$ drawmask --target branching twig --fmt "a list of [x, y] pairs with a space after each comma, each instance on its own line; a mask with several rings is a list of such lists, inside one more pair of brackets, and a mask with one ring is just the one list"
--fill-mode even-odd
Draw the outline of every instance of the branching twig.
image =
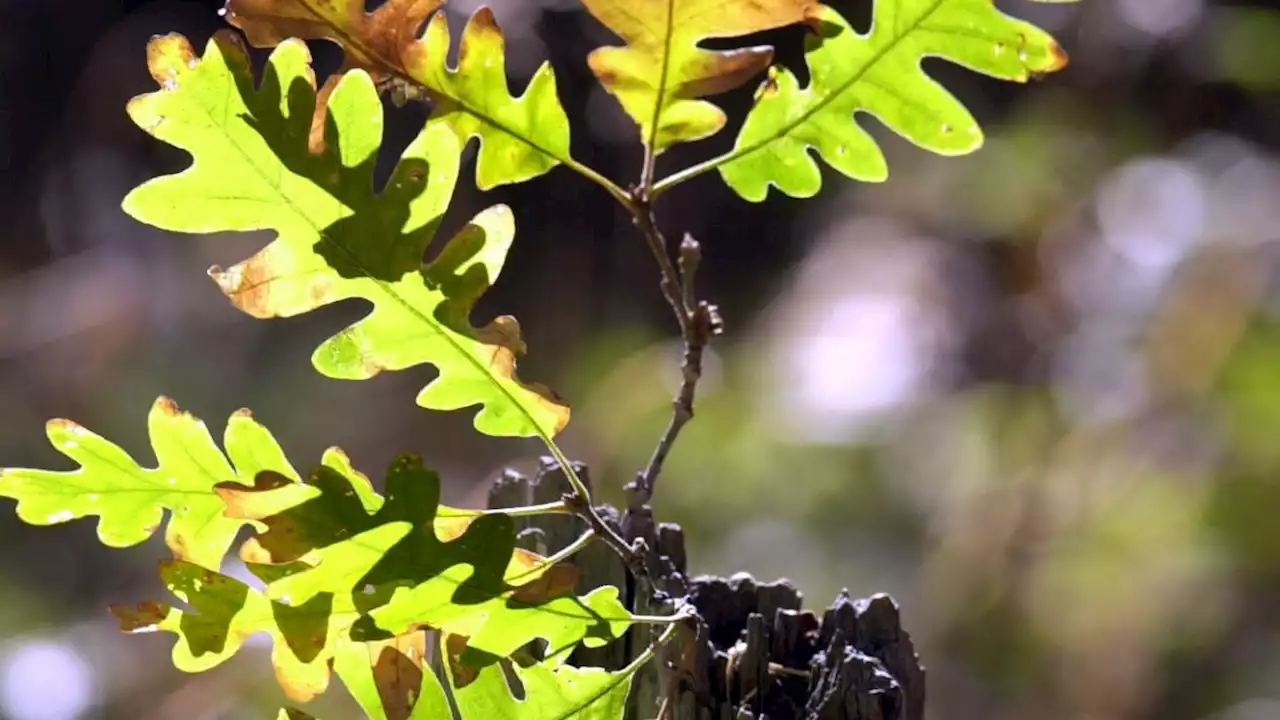
[[645, 469], [628, 488], [636, 493], [636, 501], [641, 505], [648, 503], [652, 497], [665, 460], [682, 429], [693, 417], [696, 386], [702, 375], [704, 349], [721, 328], [721, 321], [715, 306], [696, 300], [694, 280], [701, 258], [700, 244], [687, 233], [681, 242], [677, 267], [670, 259], [665, 238], [657, 228], [652, 206], [642, 186], [633, 192], [631, 206], [634, 222], [657, 261], [662, 275], [661, 286], [665, 298], [675, 313], [680, 326], [683, 342], [682, 380], [680, 388], [672, 403], [672, 416]]
[[562, 468], [571, 487], [571, 491], [563, 495], [561, 500], [568, 511], [587, 522], [591, 532], [616, 552], [624, 561], [630, 571], [638, 577], [645, 574], [643, 554], [636, 548], [630, 545], [610, 526], [603, 519], [593, 504], [589, 490], [556, 444], [552, 442], [547, 445], [558, 465]]

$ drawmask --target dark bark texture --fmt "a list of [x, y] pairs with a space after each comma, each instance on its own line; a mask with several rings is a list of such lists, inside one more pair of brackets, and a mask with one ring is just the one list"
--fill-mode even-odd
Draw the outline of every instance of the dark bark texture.
[[[608, 584], [623, 588], [630, 607], [639, 614], [671, 613], [680, 598], [692, 604], [699, 614], [697, 637], [670, 643], [634, 680], [628, 720], [923, 720], [926, 676], [908, 633], [903, 629], [897, 604], [884, 593], [856, 600], [843, 591], [821, 615], [802, 609], [803, 594], [788, 581], [759, 582], [743, 572], [728, 578], [708, 576], [689, 577], [682, 530], [674, 524], [656, 522], [648, 506], [637, 502], [623, 513], [605, 505], [600, 513], [629, 542], [644, 540], [648, 577], [634, 578], [616, 554], [602, 543], [594, 543], [576, 556], [580, 593]], [[571, 489], [556, 463], [546, 459], [533, 479], [508, 471], [490, 490], [489, 505], [494, 508], [554, 502]], [[577, 517], [562, 515], [517, 519], [522, 547], [548, 554], [566, 546], [587, 529]], [[572, 663], [619, 669], [653, 640], [654, 628], [638, 625], [623, 640], [601, 648], [576, 650]], [[578, 465], [576, 471], [589, 484], [588, 468]]]

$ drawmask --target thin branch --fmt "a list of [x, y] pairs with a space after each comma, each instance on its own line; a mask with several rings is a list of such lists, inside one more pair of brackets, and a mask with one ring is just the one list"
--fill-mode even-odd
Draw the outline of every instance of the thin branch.
[[633, 222], [637, 227], [658, 264], [661, 274], [661, 288], [664, 296], [676, 316], [683, 335], [687, 336], [692, 307], [685, 304], [682, 288], [683, 282], [679, 273], [669, 256], [666, 241], [657, 227], [651, 204], [636, 193], [632, 198], [633, 205], [629, 208], [633, 214]]
[[510, 578], [506, 578], [506, 582], [510, 584], [518, 584], [520, 580], [540, 573], [568, 559], [587, 546], [595, 536], [595, 532], [589, 529], [572, 543], [553, 555], [546, 557], [534, 567]]
[[617, 673], [621, 675], [631, 675], [654, 657], [659, 649], [667, 644], [681, 628], [696, 633], [696, 625], [690, 627], [690, 623], [696, 623], [696, 615], [691, 605], [686, 605], [672, 617], [672, 621], [655, 641], [651, 642], [642, 652], [625, 667]]
[[545, 443], [553, 457], [564, 473], [572, 491], [562, 496], [562, 501], [568, 510], [586, 522], [593, 533], [617, 553], [635, 576], [643, 576], [645, 572], [642, 554], [630, 545], [610, 526], [602, 518], [593, 503], [589, 489], [577, 474], [571, 463], [553, 440], [548, 438]]
[[676, 316], [680, 326], [683, 343], [682, 380], [679, 390], [672, 402], [672, 416], [646, 467], [628, 488], [638, 492], [637, 502], [641, 505], [650, 502], [666, 458], [684, 426], [693, 418], [696, 387], [702, 375], [704, 350], [713, 336], [720, 332], [721, 322], [715, 306], [696, 300], [694, 280], [701, 258], [700, 244], [687, 233], [681, 243], [677, 268], [668, 255], [666, 240], [657, 228], [651, 203], [642, 186], [632, 193], [634, 221], [658, 263], [662, 275], [661, 286], [663, 294]]

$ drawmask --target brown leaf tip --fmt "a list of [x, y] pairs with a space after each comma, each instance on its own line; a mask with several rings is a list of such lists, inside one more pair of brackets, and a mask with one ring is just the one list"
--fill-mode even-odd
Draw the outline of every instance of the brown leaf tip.
[[1048, 50], [1052, 59], [1049, 66], [1045, 70], [1045, 72], [1053, 72], [1061, 70], [1068, 66], [1069, 62], [1069, 56], [1061, 46], [1055, 42], [1051, 42]]
[[472, 27], [472, 32], [496, 33], [500, 33], [500, 28], [496, 20], [496, 16], [491, 8], [487, 6], [480, 6], [472, 16], [469, 23]]
[[55, 433], [76, 434], [83, 432], [84, 428], [72, 420], [60, 418], [47, 420], [46, 427], [47, 432], [51, 434]]
[[109, 610], [116, 619], [120, 630], [126, 633], [152, 632], [158, 629], [157, 626], [166, 619], [171, 609], [166, 605], [156, 602], [148, 601], [140, 603], [136, 606], [114, 605], [110, 606]]
[[172, 417], [175, 417], [183, 414], [179, 407], [175, 401], [165, 396], [160, 396], [155, 402], [153, 407], [155, 411], [159, 412]]
[[167, 89], [174, 89], [179, 77], [197, 64], [198, 60], [195, 51], [186, 37], [177, 33], [153, 36], [149, 42], [146, 49], [148, 67], [153, 78], [158, 84]]

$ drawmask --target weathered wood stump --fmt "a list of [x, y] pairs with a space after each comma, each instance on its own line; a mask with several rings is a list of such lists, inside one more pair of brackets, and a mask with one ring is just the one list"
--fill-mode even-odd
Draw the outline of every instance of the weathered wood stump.
[[[632, 506], [622, 513], [609, 506], [601, 507], [601, 514], [629, 543], [641, 538], [649, 550], [650, 578], [633, 578], [619, 557], [602, 543], [593, 543], [575, 557], [581, 593], [606, 584], [624, 588], [624, 602], [638, 614], [664, 614], [673, 611], [676, 597], [689, 601], [700, 614], [698, 636], [689, 651], [673, 642], [634, 681], [627, 720], [653, 720], [667, 703], [664, 720], [922, 720], [925, 696], [925, 674], [908, 633], [903, 629], [897, 604], [884, 593], [856, 601], [843, 591], [820, 617], [802, 608], [803, 595], [786, 579], [762, 584], [743, 572], [728, 578], [706, 576], [688, 577], [683, 532], [675, 524], [655, 522], [648, 507], [632, 500]], [[549, 458], [543, 460], [537, 476], [531, 479], [509, 471], [495, 483], [488, 498], [491, 509], [556, 501], [571, 489], [560, 468]], [[545, 554], [555, 553], [585, 532], [586, 524], [578, 518], [565, 515], [517, 518], [520, 546]], [[655, 629], [637, 625], [626, 638], [602, 648], [576, 650], [570, 662], [618, 670], [650, 644]], [[575, 465], [577, 473], [589, 484], [587, 467]]]

